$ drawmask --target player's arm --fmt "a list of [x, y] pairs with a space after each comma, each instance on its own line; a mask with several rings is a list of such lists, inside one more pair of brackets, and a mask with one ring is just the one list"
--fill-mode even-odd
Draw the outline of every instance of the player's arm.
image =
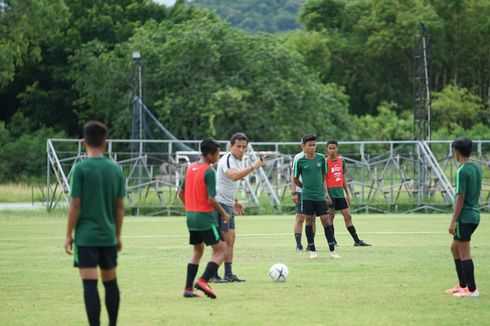
[[234, 210], [237, 215], [244, 215], [245, 213], [245, 206], [241, 204], [238, 200], [239, 199], [235, 199], [235, 201], [233, 205], [233, 208]]
[[118, 251], [122, 251], [122, 241], [121, 239], [122, 227], [124, 216], [124, 197], [123, 197], [116, 199], [116, 231], [117, 247]]
[[68, 215], [68, 219], [67, 228], [64, 246], [66, 253], [70, 255], [72, 254], [73, 243], [74, 241], [72, 236], [74, 228], [78, 220], [80, 214], [81, 204], [81, 197], [74, 197], [71, 198], [69, 210]]
[[328, 166], [326, 159], [324, 161], [324, 166], [321, 168], [325, 169], [323, 171], [323, 180], [324, 188], [326, 196], [326, 200], [328, 205], [332, 205], [332, 203], [333, 203], [328, 191], [327, 180], [326, 182], [329, 171]]
[[350, 205], [350, 196], [348, 186], [347, 180], [346, 179], [344, 175], [343, 186], [344, 190], [347, 204]]
[[295, 184], [299, 187], [302, 188], [303, 186], [302, 187], [302, 182], [300, 181], [298, 177], [294, 177], [293, 179]]
[[216, 174], [214, 170], [210, 169], [208, 169], [205, 174], [204, 179], [206, 185], [206, 189], [208, 196], [208, 201], [211, 206], [222, 216], [225, 223], [228, 223], [230, 217], [229, 216], [222, 207], [216, 199], [215, 197], [216, 195]]
[[292, 169], [291, 174], [291, 181], [292, 191], [291, 190], [292, 197], [292, 201], [296, 204], [298, 203], [299, 199], [298, 195], [296, 191], [297, 187], [298, 187], [295, 181], [294, 175], [294, 171]]
[[458, 170], [456, 176], [456, 189], [455, 208], [452, 216], [450, 225], [448, 230], [450, 234], [455, 234], [456, 223], [461, 213], [464, 201], [466, 190], [467, 179], [467, 175], [463, 170]]
[[116, 231], [117, 247], [118, 251], [122, 251], [122, 240], [121, 238], [123, 221], [124, 217], [124, 198], [126, 195], [126, 184], [124, 176], [121, 171], [119, 180], [120, 180], [119, 190], [116, 201], [115, 205], [116, 211], [115, 210]]
[[463, 206], [465, 197], [465, 193], [458, 193], [456, 199], [455, 207], [454, 211], [449, 228], [449, 233], [455, 235], [456, 223], [461, 213]]
[[181, 183], [179, 188], [178, 195], [183, 204], [185, 205], [185, 179], [183, 179]]
[[343, 166], [342, 170], [343, 182], [343, 186], [346, 198], [346, 201], [349, 206], [350, 204], [350, 196], [349, 192], [348, 183], [345, 174], [345, 163], [342, 159], [342, 164]]
[[265, 165], [265, 161], [261, 158], [260, 159], [256, 161], [256, 162], [242, 170], [235, 169], [233, 168], [229, 168], [225, 171], [225, 175], [230, 179], [233, 181], [237, 181], [242, 179], [256, 169], [257, 169], [264, 166]]

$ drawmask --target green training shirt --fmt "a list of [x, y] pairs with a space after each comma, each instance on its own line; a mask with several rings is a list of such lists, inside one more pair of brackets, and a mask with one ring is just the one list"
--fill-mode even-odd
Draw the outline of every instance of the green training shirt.
[[480, 220], [480, 213], [477, 207], [480, 195], [482, 178], [482, 172], [481, 168], [472, 162], [468, 162], [459, 167], [456, 173], [456, 194], [464, 193], [464, 202], [462, 210], [458, 220], [459, 222], [464, 223], [479, 224]]
[[[187, 220], [187, 224], [188, 230], [193, 231], [202, 231], [212, 229], [213, 225], [217, 225], [216, 218], [212, 212], [186, 212]], [[208, 196], [216, 197], [216, 172], [211, 168], [205, 172], [204, 177]], [[181, 188], [185, 190], [185, 177], [181, 184]]]
[[326, 172], [325, 156], [316, 152], [314, 159], [309, 159], [304, 156], [297, 159], [294, 164], [294, 177], [298, 179], [301, 175], [302, 181], [302, 200], [323, 201], [325, 200], [325, 192], [324, 179]]
[[81, 199], [81, 207], [80, 214], [75, 229], [75, 243], [80, 246], [101, 247], [117, 245], [116, 232], [116, 202], [118, 198], [123, 198], [126, 194], [125, 183], [125, 179], [120, 167], [105, 157], [89, 158], [75, 165], [71, 175], [71, 184], [70, 197]]

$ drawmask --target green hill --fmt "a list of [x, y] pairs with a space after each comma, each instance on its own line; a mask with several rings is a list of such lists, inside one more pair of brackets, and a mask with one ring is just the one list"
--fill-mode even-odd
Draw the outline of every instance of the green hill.
[[302, 5], [304, 4], [305, 0], [270, 0], [266, 1], [260, 0], [195, 0], [191, 2], [198, 6], [216, 10], [217, 14], [223, 19], [227, 21], [235, 27], [241, 28], [250, 32], [265, 32], [274, 33], [297, 29], [302, 27], [297, 18]]

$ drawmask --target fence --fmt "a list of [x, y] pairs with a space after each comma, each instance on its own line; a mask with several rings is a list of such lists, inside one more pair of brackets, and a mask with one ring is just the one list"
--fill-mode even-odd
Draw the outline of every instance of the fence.
[[[350, 191], [353, 211], [374, 212], [398, 212], [439, 211], [451, 208], [454, 201], [454, 177], [457, 165], [452, 156], [450, 141], [376, 141], [354, 142], [339, 142], [339, 151], [346, 162], [346, 174]], [[180, 181], [185, 174], [188, 164], [199, 157], [198, 146], [200, 141], [156, 140], [108, 140], [107, 156], [121, 166], [126, 177], [128, 206], [137, 214], [174, 214], [182, 212], [182, 206], [176, 195]], [[266, 156], [266, 167], [253, 172], [241, 181], [239, 197], [249, 207], [286, 212], [291, 211], [290, 193], [291, 160], [301, 149], [298, 142], [251, 142], [244, 158], [246, 165], [258, 159], [258, 155]], [[59, 205], [68, 203], [69, 179], [73, 165], [86, 158], [80, 140], [60, 139], [48, 139], [47, 144], [47, 205], [48, 212]], [[490, 141], [475, 141], [475, 150], [471, 158], [483, 168], [484, 176], [480, 204], [482, 209], [490, 209], [490, 182], [489, 165]], [[325, 152], [326, 143], [318, 142], [317, 152]], [[223, 149], [227, 149], [228, 141], [220, 141]]]

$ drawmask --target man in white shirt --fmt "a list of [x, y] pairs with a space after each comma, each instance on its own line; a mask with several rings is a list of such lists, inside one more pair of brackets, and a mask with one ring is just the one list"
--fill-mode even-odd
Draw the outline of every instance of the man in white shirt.
[[230, 152], [226, 153], [219, 161], [217, 169], [217, 194], [216, 198], [230, 217], [229, 223], [224, 223], [222, 218], [217, 212], [217, 223], [224, 236], [227, 247], [227, 253], [225, 257], [225, 272], [223, 280], [217, 275], [209, 281], [220, 282], [241, 282], [246, 280], [238, 278], [232, 271], [233, 252], [235, 240], [235, 214], [241, 215], [244, 214], [244, 206], [239, 203], [236, 197], [239, 187], [239, 181], [255, 170], [264, 166], [265, 162], [261, 159], [249, 166], [244, 167], [243, 158], [248, 146], [248, 137], [243, 133], [235, 133], [230, 140]]

